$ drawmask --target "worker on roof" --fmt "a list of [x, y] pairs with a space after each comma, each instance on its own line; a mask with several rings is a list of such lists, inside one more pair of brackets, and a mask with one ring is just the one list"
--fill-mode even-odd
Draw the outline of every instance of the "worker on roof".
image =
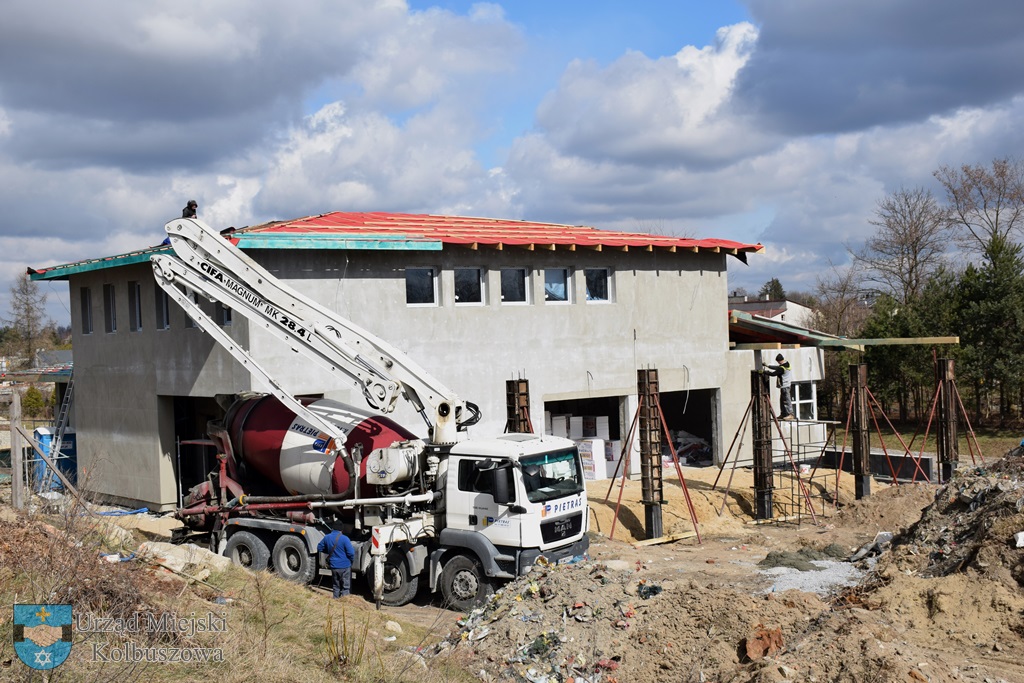
[[783, 420], [790, 420], [794, 419], [791, 394], [792, 378], [791, 366], [781, 353], [776, 356], [776, 361], [779, 365], [767, 365], [765, 369], [766, 373], [777, 377], [777, 385], [780, 389], [780, 400], [781, 408], [779, 417]]

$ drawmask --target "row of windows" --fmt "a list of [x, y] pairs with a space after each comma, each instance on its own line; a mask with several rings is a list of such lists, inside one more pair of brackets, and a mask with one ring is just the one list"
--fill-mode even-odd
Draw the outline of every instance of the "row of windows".
[[[129, 331], [137, 332], [143, 330], [141, 283], [137, 281], [129, 281], [127, 284], [128, 292]], [[109, 333], [117, 333], [118, 325], [116, 307], [116, 289], [114, 284], [103, 284], [104, 332]], [[169, 298], [167, 292], [157, 286], [155, 290], [155, 324], [157, 330], [170, 329], [170, 313]], [[84, 335], [92, 334], [94, 330], [91, 288], [81, 287], [80, 294], [81, 330]], [[214, 318], [217, 323], [223, 326], [232, 325], [232, 310], [217, 303], [215, 307]], [[186, 315], [186, 327], [196, 327], [195, 322]], [[193, 293], [193, 301], [199, 305], [199, 295]]]
[[[433, 268], [407, 268], [405, 272], [406, 278], [406, 302], [410, 305], [437, 305], [440, 301], [437, 270]], [[486, 271], [481, 268], [454, 268], [454, 305], [481, 305], [487, 302]], [[524, 268], [505, 268], [499, 270], [500, 304], [531, 304], [531, 270]], [[567, 268], [551, 268], [543, 270], [544, 296], [545, 303], [573, 303], [574, 292], [573, 279], [576, 273]], [[585, 286], [586, 302], [613, 302], [613, 278], [609, 268], [587, 268], [582, 270]]]

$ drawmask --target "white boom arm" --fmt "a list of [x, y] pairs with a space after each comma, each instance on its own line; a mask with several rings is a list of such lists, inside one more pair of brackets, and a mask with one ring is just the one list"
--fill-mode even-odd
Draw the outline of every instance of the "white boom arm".
[[174, 285], [180, 284], [238, 312], [320, 366], [337, 379], [357, 381], [369, 406], [386, 413], [393, 411], [400, 394], [427, 420], [433, 443], [453, 443], [459, 440], [465, 427], [475, 422], [479, 415], [475, 406], [466, 402], [395, 348], [374, 335], [285, 285], [213, 228], [196, 219], [177, 219], [165, 225], [175, 256], [155, 255], [151, 258], [157, 283], [167, 291], [203, 329], [252, 372], [270, 385], [279, 399], [285, 394], [276, 381]]

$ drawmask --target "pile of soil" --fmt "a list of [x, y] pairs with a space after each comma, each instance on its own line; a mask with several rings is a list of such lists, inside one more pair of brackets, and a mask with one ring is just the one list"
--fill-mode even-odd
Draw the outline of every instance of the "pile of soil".
[[[817, 524], [752, 525], [743, 515], [748, 491], [743, 481], [719, 518], [723, 494], [687, 476], [697, 509], [711, 517], [700, 546], [694, 539], [644, 547], [631, 529], [626, 543], [594, 535], [591, 560], [572, 565], [539, 567], [499, 592], [487, 606], [472, 613], [434, 651], [434, 657], [460, 653], [480, 680], [541, 682], [714, 681], [757, 683], [792, 681], [894, 682], [1024, 680], [1024, 596], [1017, 578], [1023, 576], [1024, 549], [1015, 548], [1014, 534], [1024, 529], [1024, 455], [1013, 452], [989, 467], [961, 470], [944, 488], [930, 485], [874, 486], [871, 497], [847, 503], [838, 514], [820, 515]], [[757, 585], [760, 562], [790, 566], [798, 560], [809, 574], [819, 570], [820, 558], [848, 555], [882, 530], [897, 534], [890, 551], [860, 565], [867, 575], [857, 586], [823, 595], [797, 590], [764, 593]], [[677, 505], [672, 514], [684, 519], [686, 509]], [[612, 506], [597, 502], [599, 517]], [[840, 485], [844, 500], [849, 476]]]

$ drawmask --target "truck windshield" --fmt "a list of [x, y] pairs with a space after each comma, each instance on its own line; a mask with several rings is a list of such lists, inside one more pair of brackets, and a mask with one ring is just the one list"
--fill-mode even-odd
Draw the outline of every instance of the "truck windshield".
[[528, 500], [533, 503], [544, 502], [584, 491], [583, 478], [576, 449], [574, 448], [549, 453], [537, 456], [524, 457], [521, 461], [524, 483]]

